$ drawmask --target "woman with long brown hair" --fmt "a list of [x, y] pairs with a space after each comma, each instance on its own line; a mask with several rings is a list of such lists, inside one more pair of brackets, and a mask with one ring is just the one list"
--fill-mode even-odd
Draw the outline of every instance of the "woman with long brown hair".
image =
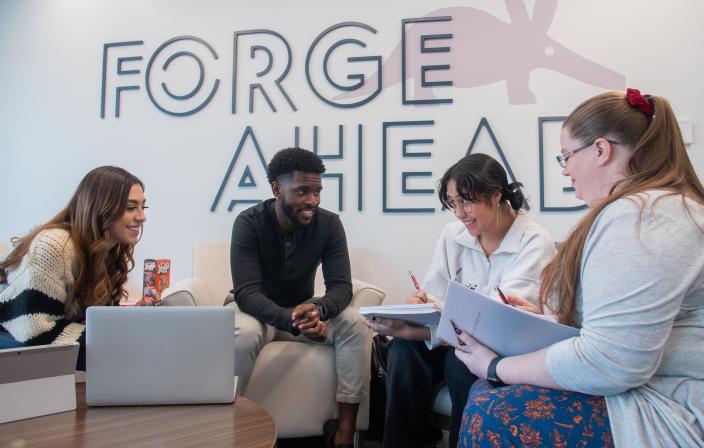
[[[487, 381], [478, 381], [470, 393], [458, 446], [550, 445], [571, 446], [597, 444], [601, 446], [702, 446], [704, 442], [704, 262], [704, 189], [687, 155], [674, 113], [665, 98], [628, 89], [627, 93], [604, 93], [579, 104], [564, 122], [561, 137], [562, 152], [557, 158], [579, 197], [591, 207], [562, 244], [554, 260], [543, 270], [539, 312], [552, 307], [560, 322], [580, 327], [580, 335], [531, 354], [502, 358], [461, 330], [459, 335], [468, 345], [455, 351], [474, 375], [500, 382], [492, 387]], [[515, 304], [530, 305], [517, 297], [508, 297]]]
[[85, 311], [89, 306], [104, 305], [115, 305], [127, 295], [124, 288], [128, 273], [133, 267], [133, 248], [140, 238], [143, 224], [146, 219], [143, 183], [130, 173], [118, 167], [104, 166], [90, 171], [82, 180], [67, 206], [52, 219], [16, 241], [13, 250], [0, 264], [0, 348], [78, 341], [81, 345], [77, 368], [83, 371], [85, 366], [84, 325]]

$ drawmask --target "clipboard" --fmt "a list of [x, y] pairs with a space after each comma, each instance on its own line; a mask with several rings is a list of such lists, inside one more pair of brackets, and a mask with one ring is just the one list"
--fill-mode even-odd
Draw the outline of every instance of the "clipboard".
[[452, 281], [447, 288], [444, 307], [436, 335], [457, 348], [457, 339], [449, 320], [453, 320], [458, 327], [466, 331], [481, 343], [502, 357], [519, 355], [536, 351], [568, 338], [579, 336], [579, 329], [554, 322], [529, 312], [501, 303], [467, 288], [459, 283]]

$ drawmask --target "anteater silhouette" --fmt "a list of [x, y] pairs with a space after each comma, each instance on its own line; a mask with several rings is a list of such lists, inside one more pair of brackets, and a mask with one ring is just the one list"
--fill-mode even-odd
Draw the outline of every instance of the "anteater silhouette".
[[[414, 81], [407, 84], [408, 97], [412, 99], [424, 99], [433, 98], [432, 88], [421, 88], [420, 65], [449, 64], [450, 70], [431, 71], [427, 75], [427, 81], [453, 81], [453, 87], [476, 87], [506, 80], [509, 104], [536, 104], [536, 98], [529, 86], [530, 74], [535, 69], [549, 69], [593, 86], [614, 90], [624, 90], [626, 78], [621, 74], [579, 55], [547, 35], [547, 31], [552, 23], [557, 5], [557, 0], [536, 0], [532, 19], [529, 15], [524, 0], [505, 0], [510, 19], [509, 24], [479, 9], [466, 7], [449, 7], [430, 12], [425, 17], [451, 17], [450, 21], [429, 22], [407, 25], [406, 32], [406, 77]], [[382, 90], [399, 83], [401, 79], [401, 41], [382, 64]], [[451, 47], [451, 52], [421, 54], [419, 46], [420, 36], [431, 34], [452, 34], [452, 39], [428, 41], [427, 47]], [[360, 89], [339, 95], [336, 99], [352, 98], [370, 94], [375, 88], [376, 73], [368, 78]], [[445, 88], [437, 89], [436, 94], [440, 95]]]

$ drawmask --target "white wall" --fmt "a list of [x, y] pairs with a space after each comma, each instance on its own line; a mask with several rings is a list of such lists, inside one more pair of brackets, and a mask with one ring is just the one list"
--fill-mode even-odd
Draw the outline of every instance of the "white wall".
[[[355, 276], [385, 287], [392, 299], [400, 300], [411, 287], [405, 271], [412, 269], [420, 276], [425, 270], [441, 225], [453, 219], [450, 213], [382, 213], [382, 121], [435, 120], [432, 127], [389, 131], [389, 202], [394, 207], [438, 207], [435, 197], [400, 194], [400, 171], [431, 171], [433, 177], [411, 181], [412, 187], [431, 188], [447, 166], [464, 155], [481, 118], [486, 116], [517, 178], [525, 184], [533, 207], [529, 215], [561, 240], [583, 212], [539, 212], [538, 117], [566, 115], [580, 101], [606, 89], [583, 81], [591, 75], [571, 61], [558, 68], [516, 69], [520, 60], [560, 63], [563, 49], [554, 45], [548, 51], [537, 37], [523, 37], [509, 22], [506, 4], [489, 0], [467, 2], [406, 0], [381, 2], [285, 1], [68, 1], [0, 0], [0, 192], [0, 241], [5, 243], [50, 218], [66, 203], [81, 177], [93, 167], [110, 163], [128, 169], [144, 181], [150, 209], [145, 234], [136, 252], [137, 269], [130, 278], [130, 290], [139, 291], [143, 258], [172, 258], [172, 281], [190, 276], [191, 246], [199, 242], [229, 240], [233, 219], [242, 208], [226, 211], [231, 198], [268, 197], [263, 171], [258, 166], [251, 141], [246, 144], [215, 213], [209, 209], [246, 127], [251, 125], [267, 162], [277, 149], [293, 144], [294, 126], [300, 126], [302, 147], [312, 147], [312, 126], [319, 125], [320, 153], [329, 154], [337, 150], [337, 124], [345, 125], [345, 158], [325, 161], [330, 172], [344, 172], [344, 210], [340, 213], [347, 232]], [[689, 154], [701, 178], [704, 171], [704, 152], [698, 127], [703, 123], [704, 31], [698, 21], [704, 14], [704, 4], [697, 0], [664, 2], [560, 0], [546, 36], [584, 58], [625, 76], [625, 85], [668, 97], [680, 119], [690, 120], [694, 130]], [[377, 29], [375, 34], [349, 28], [322, 41], [312, 66], [316, 82], [320, 81], [322, 53], [337, 39], [355, 37], [369, 45], [364, 49], [345, 46], [333, 54], [332, 76], [342, 83], [347, 73], [373, 74], [367, 66], [344, 64], [346, 56], [381, 55], [386, 61], [401, 37], [401, 19], [423, 17], [436, 9], [461, 5], [475, 23], [453, 16], [453, 76], [439, 71], [429, 79], [454, 79], [456, 87], [434, 89], [435, 97], [453, 97], [451, 106], [402, 106], [400, 84], [388, 87], [374, 100], [360, 108], [342, 109], [323, 104], [312, 92], [305, 79], [305, 56], [312, 41], [329, 26], [344, 21], [360, 21]], [[183, 44], [204, 58], [206, 87], [219, 78], [221, 84], [213, 100], [200, 112], [183, 118], [163, 114], [148, 100], [143, 77], [149, 58], [163, 42], [180, 35], [194, 35], [208, 42], [218, 54], [218, 60], [208, 59], [203, 46]], [[255, 101], [255, 113], [247, 112], [246, 86], [264, 66], [260, 58], [252, 63], [246, 46], [240, 50], [238, 112], [231, 114], [234, 31], [265, 28], [283, 34], [293, 50], [291, 70], [283, 84], [299, 110], [293, 113], [274, 89], [269, 92], [279, 111], [273, 114], [259, 96]], [[575, 206], [578, 202], [560, 189], [566, 185], [554, 160], [559, 125], [546, 127], [546, 194], [552, 205]], [[175, 92], [186, 93], [196, 81], [193, 61], [183, 58], [175, 60], [165, 81]], [[100, 119], [103, 44], [140, 39], [144, 45], [117, 49], [108, 58], [107, 115]], [[401, 138], [434, 138], [434, 145], [413, 150], [433, 152], [430, 159], [401, 159]], [[357, 124], [363, 124], [363, 211], [357, 210]], [[526, 89], [509, 98], [506, 77], [529, 73], [529, 85], [536, 102], [526, 101]], [[117, 77], [114, 64], [117, 56], [142, 56], [143, 60], [125, 64], [125, 68], [141, 69], [141, 75]], [[250, 165], [259, 188], [252, 193], [236, 186], [246, 164]], [[113, 116], [115, 87], [133, 82], [141, 89], [123, 93], [120, 118]], [[338, 189], [334, 181], [326, 179], [323, 205], [336, 212]], [[487, 133], [483, 132], [474, 150], [498, 156]], [[274, 70], [281, 69], [282, 54], [274, 39], [256, 41], [275, 49]], [[467, 80], [458, 75], [461, 66], [472, 74], [489, 74], [487, 80]], [[401, 66], [384, 67], [384, 76], [393, 77]], [[515, 52], [531, 38], [537, 47]], [[530, 11], [537, 2], [542, 9], [550, 1], [526, 2]]]

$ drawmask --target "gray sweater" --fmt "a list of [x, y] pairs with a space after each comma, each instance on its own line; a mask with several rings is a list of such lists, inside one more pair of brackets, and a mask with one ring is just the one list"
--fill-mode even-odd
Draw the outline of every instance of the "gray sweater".
[[[684, 206], [681, 196], [664, 196], [662, 192], [652, 191], [637, 198], [619, 200], [607, 207], [596, 219], [585, 244], [577, 299], [576, 320], [581, 329], [580, 336], [552, 345], [547, 354], [547, 365], [554, 379], [564, 388], [588, 394], [605, 396], [616, 447], [645, 447], [704, 446], [704, 231], [704, 207], [688, 199], [689, 213]], [[642, 215], [639, 206], [644, 201], [645, 205]]]

